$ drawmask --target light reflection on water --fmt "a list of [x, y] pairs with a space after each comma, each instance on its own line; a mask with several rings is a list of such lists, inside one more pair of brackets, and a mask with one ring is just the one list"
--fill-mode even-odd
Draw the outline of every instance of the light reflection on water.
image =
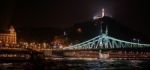
[[150, 67], [149, 68], [150, 64], [150, 61], [146, 61], [132, 60], [133, 61], [129, 60], [124, 60], [110, 61], [106, 60], [108, 61], [100, 61], [96, 60], [92, 61], [80, 61], [82, 60], [78, 61], [80, 60], [69, 61], [65, 60], [67, 61], [51, 61], [40, 63], [37, 62], [35, 63], [26, 62], [22, 63], [1, 63], [0, 66], [0, 70], [141, 70], [145, 69], [143, 70], [148, 70]]

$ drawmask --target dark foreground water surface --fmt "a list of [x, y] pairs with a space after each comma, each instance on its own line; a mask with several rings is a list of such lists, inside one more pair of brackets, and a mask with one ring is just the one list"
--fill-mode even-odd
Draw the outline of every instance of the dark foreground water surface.
[[116, 61], [112, 60], [90, 60], [92, 61], [84, 60], [85, 61], [81, 60], [65, 60], [61, 61], [63, 60], [60, 61], [56, 60], [58, 61], [54, 60], [56, 61], [52, 60], [54, 61], [50, 61], [36, 62], [26, 62], [16, 63], [18, 62], [12, 63], [0, 63], [0, 70], [150, 70], [150, 60], [141, 60], [143, 61], [139, 60], [114, 60]]

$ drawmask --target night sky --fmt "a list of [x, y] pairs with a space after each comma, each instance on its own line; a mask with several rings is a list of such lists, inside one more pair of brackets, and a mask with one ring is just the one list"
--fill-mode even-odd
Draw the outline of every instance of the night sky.
[[123, 25], [128, 27], [138, 32], [140, 32], [148, 36], [150, 36], [150, 32], [149, 29], [150, 25], [147, 25], [150, 23], [148, 17], [148, 10], [150, 9], [148, 3], [148, 2], [141, 0], [0, 0], [0, 27], [2, 28], [7, 26], [8, 25], [13, 24], [16, 28], [33, 27], [48, 27], [65, 28], [70, 27], [79, 22], [88, 21], [86, 20], [92, 19], [93, 16], [99, 13], [101, 8], [105, 8], [106, 14], [108, 14], [123, 24]]

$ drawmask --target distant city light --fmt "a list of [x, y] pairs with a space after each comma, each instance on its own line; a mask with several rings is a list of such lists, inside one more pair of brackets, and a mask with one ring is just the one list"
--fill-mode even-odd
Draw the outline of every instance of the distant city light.
[[82, 29], [80, 28], [77, 29], [78, 32], [82, 32]]
[[66, 36], [66, 32], [64, 31], [63, 35], [64, 33], [64, 36]]

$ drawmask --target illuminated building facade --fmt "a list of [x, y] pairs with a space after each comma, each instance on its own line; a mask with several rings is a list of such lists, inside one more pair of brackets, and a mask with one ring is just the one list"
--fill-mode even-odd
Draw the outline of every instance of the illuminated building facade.
[[13, 26], [10, 26], [10, 27], [6, 32], [0, 33], [0, 43], [3, 44], [16, 44], [17, 43], [16, 38], [16, 32]]

